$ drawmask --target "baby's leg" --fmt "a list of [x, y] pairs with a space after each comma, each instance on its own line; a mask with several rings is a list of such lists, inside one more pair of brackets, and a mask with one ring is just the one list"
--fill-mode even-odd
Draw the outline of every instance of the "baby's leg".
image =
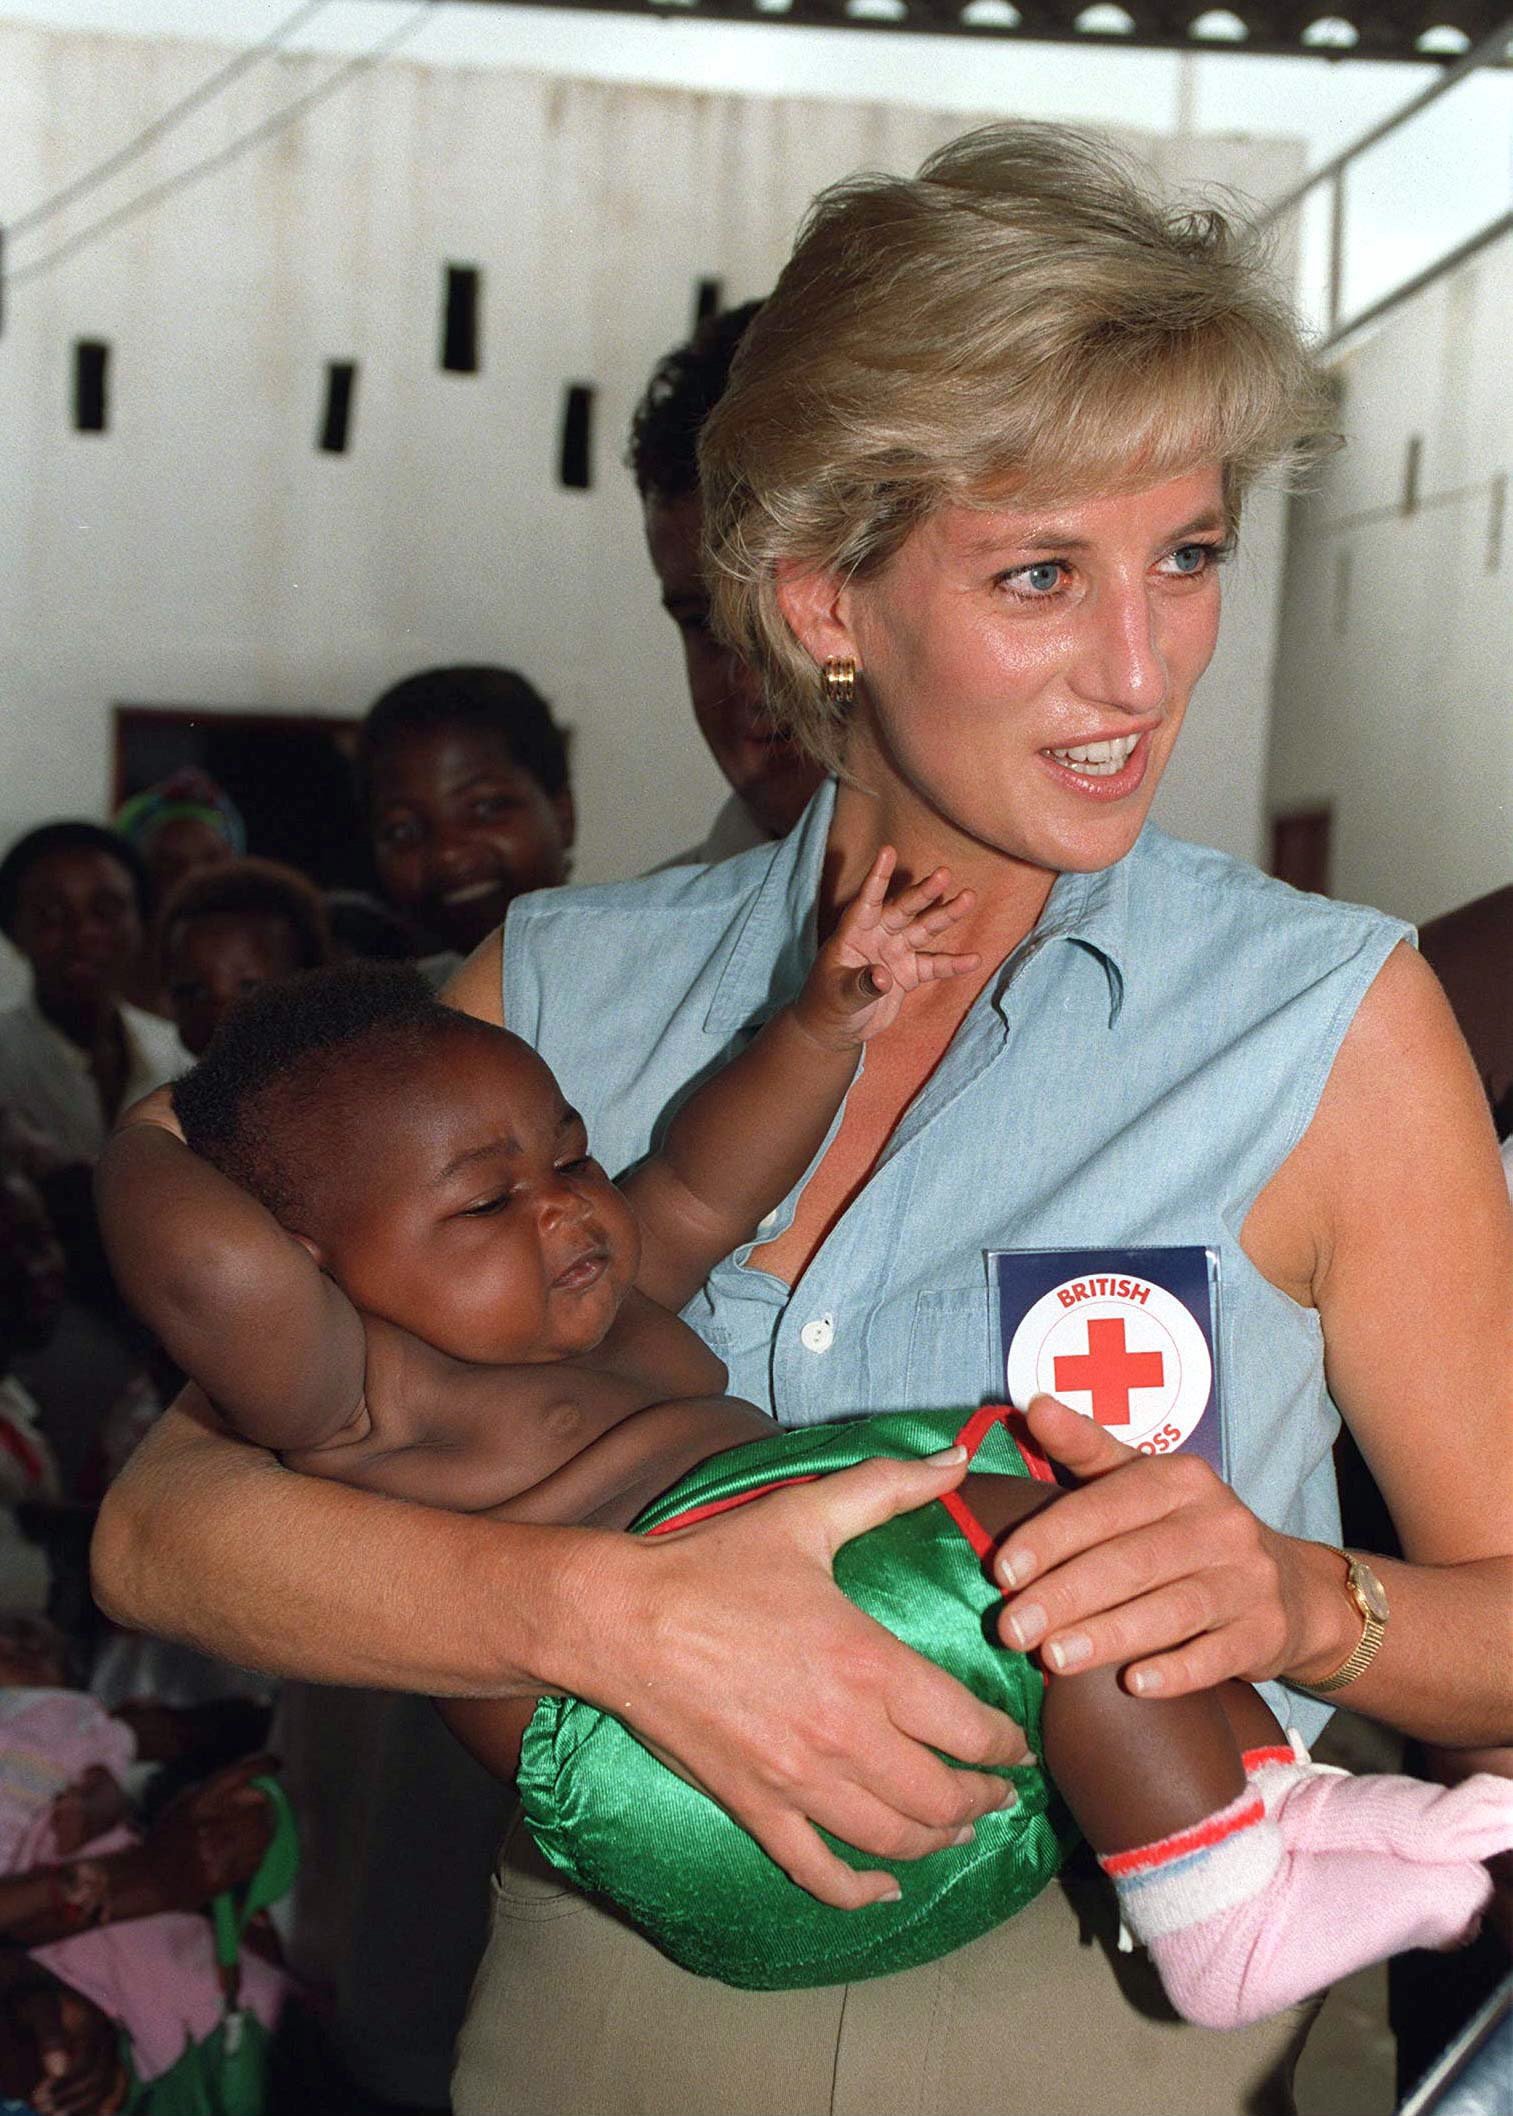
[[[1177, 2010], [1206, 2026], [1237, 2026], [1275, 2012], [1360, 1967], [1411, 1946], [1443, 1946], [1466, 1937], [1491, 1892], [1482, 1859], [1513, 1843], [1513, 1783], [1482, 1776], [1450, 1791], [1405, 1778], [1355, 1778], [1298, 1760], [1269, 1709], [1250, 1686], [1236, 1682], [1180, 1700], [1139, 1700], [1124, 1692], [1113, 1669], [1048, 1679], [1042, 1727], [1045, 1764], [1118, 1890], [1126, 1923], [1149, 1950]], [[1054, 1489], [1007, 1478], [972, 1477], [965, 1496], [993, 1536], [1060, 1496]]]

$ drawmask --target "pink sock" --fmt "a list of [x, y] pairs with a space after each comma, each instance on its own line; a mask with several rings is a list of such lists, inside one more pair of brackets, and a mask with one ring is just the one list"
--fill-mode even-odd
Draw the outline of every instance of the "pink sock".
[[1297, 1762], [1285, 1751], [1246, 1759], [1254, 1774], [1241, 1798], [1187, 1832], [1101, 1861], [1116, 1882], [1125, 1922], [1151, 1953], [1172, 2003], [1188, 2019], [1212, 2027], [1240, 2026], [1281, 2010], [1358, 1968], [1412, 1946], [1442, 1947], [1467, 1938], [1491, 1891], [1481, 1858], [1513, 1844], [1513, 1785], [1499, 1779], [1472, 1781], [1451, 1793], [1399, 1779], [1353, 1779]]
[[1382, 1775], [1357, 1776], [1315, 1764], [1282, 1748], [1248, 1751], [1243, 1759], [1249, 1783], [1261, 1794], [1268, 1815], [1282, 1823], [1288, 1849], [1298, 1853], [1375, 1852], [1433, 1866], [1483, 1860], [1513, 1846], [1513, 1780], [1479, 1773], [1450, 1788], [1410, 1777]]

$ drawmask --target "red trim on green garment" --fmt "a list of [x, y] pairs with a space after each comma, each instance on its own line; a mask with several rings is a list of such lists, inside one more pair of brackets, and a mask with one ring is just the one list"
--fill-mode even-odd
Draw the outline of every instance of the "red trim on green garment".
[[[1056, 1482], [1051, 1466], [1032, 1438], [1022, 1413], [1009, 1406], [981, 1406], [959, 1430], [954, 1444], [967, 1447], [970, 1461], [994, 1426], [1002, 1424], [1015, 1443], [1033, 1478], [1045, 1482]], [[745, 1491], [689, 1508], [646, 1531], [648, 1538], [669, 1534], [713, 1518], [773, 1492], [820, 1479], [821, 1473], [813, 1472], [770, 1481]], [[977, 1556], [985, 1561], [991, 1554], [997, 1539], [989, 1536], [958, 1491], [944, 1494], [940, 1501]]]
[[693, 1507], [645, 1531], [648, 1539], [682, 1529], [740, 1507], [758, 1498], [788, 1487], [820, 1480], [822, 1472], [812, 1472], [771, 1481], [742, 1492]]
[[[1002, 1425], [1017, 1447], [1033, 1479], [1055, 1484], [1054, 1470], [1031, 1436], [1023, 1414], [1010, 1406], [987, 1404], [974, 1413], [959, 1430], [955, 1443], [966, 1447], [971, 1461], [994, 1425]], [[982, 1562], [989, 1560], [998, 1539], [988, 1534], [958, 1490], [942, 1494], [941, 1503]]]

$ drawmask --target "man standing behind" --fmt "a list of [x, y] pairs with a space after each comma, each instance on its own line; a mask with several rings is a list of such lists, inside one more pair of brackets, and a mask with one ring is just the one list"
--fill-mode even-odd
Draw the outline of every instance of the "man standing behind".
[[821, 769], [765, 718], [758, 676], [716, 640], [709, 623], [709, 599], [701, 564], [702, 520], [697, 451], [700, 428], [725, 389], [737, 344], [761, 304], [750, 302], [704, 319], [691, 340], [668, 353], [657, 365], [633, 416], [627, 459], [640, 493], [648, 548], [665, 608], [682, 637], [690, 697], [699, 729], [732, 790], [704, 842], [664, 864], [714, 863], [788, 833], [823, 777]]

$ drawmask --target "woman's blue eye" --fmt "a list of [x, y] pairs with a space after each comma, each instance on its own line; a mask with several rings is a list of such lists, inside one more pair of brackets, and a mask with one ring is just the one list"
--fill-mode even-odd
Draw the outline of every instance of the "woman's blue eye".
[[1223, 559], [1228, 547], [1203, 543], [1195, 543], [1177, 547], [1170, 555], [1170, 563], [1177, 574], [1188, 577], [1200, 574]]
[[1049, 593], [1060, 584], [1062, 577], [1062, 567], [1059, 561], [1044, 561], [1022, 569], [1018, 577], [1036, 594]]

